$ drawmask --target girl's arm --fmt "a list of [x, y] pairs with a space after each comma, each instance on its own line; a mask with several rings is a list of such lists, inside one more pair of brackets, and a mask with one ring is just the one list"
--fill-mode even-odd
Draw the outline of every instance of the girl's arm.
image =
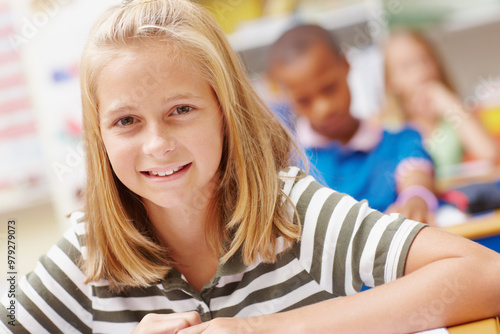
[[437, 112], [454, 127], [458, 134], [462, 145], [465, 151], [474, 158], [495, 162], [498, 156], [498, 151], [495, 143], [475, 116], [467, 111], [457, 97], [442, 84], [436, 82], [428, 85], [425, 89], [431, 104], [431, 108]]
[[179, 331], [180, 334], [209, 333], [381, 333], [411, 333], [427, 329], [449, 326], [476, 320], [500, 315], [500, 255], [473, 242], [438, 229], [429, 227], [422, 230], [415, 239], [410, 249], [405, 268], [405, 276], [393, 282], [351, 296], [330, 300], [282, 313], [248, 318], [220, 318]]
[[437, 204], [437, 200], [434, 193], [434, 177], [432, 168], [420, 168], [417, 166], [412, 166], [411, 163], [407, 163], [404, 172], [400, 171], [396, 172], [396, 186], [398, 194], [398, 198], [385, 212], [390, 213], [395, 212], [403, 214], [407, 218], [434, 226], [435, 222], [434, 211]]

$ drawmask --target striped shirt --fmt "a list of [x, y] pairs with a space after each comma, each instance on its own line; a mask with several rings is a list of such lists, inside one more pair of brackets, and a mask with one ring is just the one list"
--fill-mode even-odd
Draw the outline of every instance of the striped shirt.
[[358, 202], [349, 196], [321, 186], [310, 175], [297, 180], [284, 176], [294, 176], [301, 172], [293, 166], [282, 173], [282, 189], [296, 206], [303, 227], [301, 240], [288, 249], [278, 248], [279, 255], [276, 263], [264, 263], [260, 260], [249, 266], [244, 265], [239, 253], [224, 264], [219, 264], [216, 274], [203, 288], [200, 293], [196, 292], [175, 268], [159, 283], [146, 288], [132, 288], [120, 293], [110, 292], [107, 280], [84, 284], [84, 275], [77, 264], [81, 254], [85, 254], [85, 225], [81, 211], [71, 215], [72, 226], [59, 243], [40, 259], [35, 270], [22, 279], [16, 289], [15, 312], [15, 327], [7, 323], [11, 320], [7, 308], [11, 302], [7, 295], [3, 296], [0, 308], [0, 332], [35, 333], [130, 333], [146, 313], [166, 313], [198, 311], [204, 321], [219, 317], [243, 317], [281, 312], [318, 302], [359, 292], [362, 286], [375, 286], [392, 281], [403, 275], [407, 255], [411, 244], [418, 231], [425, 225], [406, 219], [399, 214], [385, 215], [370, 208], [366, 201]]

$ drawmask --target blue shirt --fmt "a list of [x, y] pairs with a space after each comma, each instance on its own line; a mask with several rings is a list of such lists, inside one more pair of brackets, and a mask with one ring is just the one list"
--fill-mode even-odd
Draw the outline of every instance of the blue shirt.
[[318, 179], [322, 181], [328, 186], [340, 192], [346, 193], [358, 200], [366, 199], [371, 207], [384, 212], [396, 199], [397, 195], [395, 173], [398, 166], [403, 160], [410, 158], [419, 158], [424, 159], [432, 163], [431, 159], [423, 147], [421, 138], [418, 132], [408, 127], [399, 132], [390, 132], [385, 130], [379, 143], [370, 151], [353, 150], [336, 142], [332, 142], [322, 148], [310, 148], [306, 149], [307, 156], [314, 167], [312, 171], [313, 175], [316, 169]]

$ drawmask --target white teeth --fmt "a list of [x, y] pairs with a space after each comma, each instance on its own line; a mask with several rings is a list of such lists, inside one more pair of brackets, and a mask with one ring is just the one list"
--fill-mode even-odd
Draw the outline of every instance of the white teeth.
[[149, 172], [150, 175], [157, 176], [167, 176], [171, 175], [176, 172], [180, 170], [178, 169], [181, 169], [181, 165], [180, 167], [177, 167], [172, 170], [161, 172], [157, 172], [153, 171]]

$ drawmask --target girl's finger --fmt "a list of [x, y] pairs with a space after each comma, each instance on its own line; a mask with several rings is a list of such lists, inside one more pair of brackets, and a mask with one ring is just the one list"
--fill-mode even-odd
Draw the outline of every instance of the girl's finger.
[[155, 314], [153, 313], [145, 315], [139, 324], [131, 334], [140, 334], [144, 333], [153, 334], [174, 334], [185, 328], [197, 325], [201, 323], [200, 315], [196, 312], [185, 312], [187, 313], [164, 314]]
[[201, 323], [201, 324], [185, 328], [177, 332], [179, 334], [197, 334], [204, 333], [204, 331], [208, 328], [209, 324], [207, 323]]

